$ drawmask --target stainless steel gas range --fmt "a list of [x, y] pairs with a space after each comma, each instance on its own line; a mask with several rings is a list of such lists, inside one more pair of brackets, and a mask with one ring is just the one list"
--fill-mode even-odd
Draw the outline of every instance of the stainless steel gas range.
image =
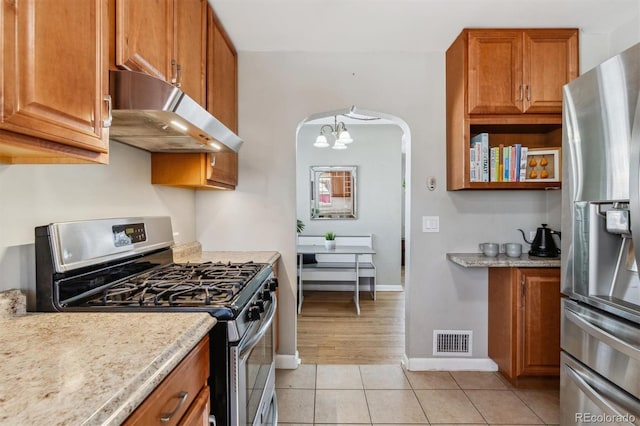
[[270, 264], [250, 263], [219, 263], [173, 264], [173, 234], [169, 217], [137, 217], [56, 223], [36, 228], [36, 306], [38, 311], [58, 311], [159, 312], [182, 311], [207, 312], [216, 317], [219, 323], [210, 331], [210, 353], [211, 423], [219, 425], [256, 425], [277, 424], [277, 401], [275, 391], [275, 365], [273, 320], [277, 305], [275, 294], [277, 283]]

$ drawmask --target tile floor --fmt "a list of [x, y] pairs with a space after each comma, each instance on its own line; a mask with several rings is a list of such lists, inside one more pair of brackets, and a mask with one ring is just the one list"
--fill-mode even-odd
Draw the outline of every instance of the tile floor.
[[483, 372], [439, 372], [434, 371], [414, 372], [406, 371], [399, 365], [327, 365], [301, 364], [297, 370], [276, 370], [276, 383], [279, 411], [279, 423], [287, 426], [321, 424], [364, 424], [368, 425], [401, 424], [489, 424], [494, 425], [559, 424], [559, 390], [515, 389], [497, 373]]

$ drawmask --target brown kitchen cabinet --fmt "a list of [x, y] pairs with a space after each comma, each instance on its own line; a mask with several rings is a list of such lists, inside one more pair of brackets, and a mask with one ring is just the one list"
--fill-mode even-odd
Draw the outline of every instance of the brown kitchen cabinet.
[[115, 11], [115, 65], [120, 68], [147, 73], [177, 86], [203, 107], [206, 103], [205, 94], [207, 18], [207, 0], [149, 0], [142, 2], [138, 0], [116, 0]]
[[498, 365], [500, 373], [513, 384], [517, 385], [532, 379], [543, 377], [551, 377], [555, 378], [559, 376], [560, 349], [560, 268], [510, 268], [496, 267], [489, 269], [489, 291], [488, 322], [489, 332], [488, 347], [489, 355]]
[[209, 426], [210, 401], [209, 396], [210, 392], [207, 382], [210, 373], [209, 368], [209, 339], [208, 334], [199, 342], [129, 417], [124, 423], [125, 426], [159, 424], [166, 425]]
[[486, 30], [465, 30], [454, 43], [454, 47], [458, 43], [467, 54], [466, 66], [462, 64], [456, 64], [467, 69], [467, 114], [562, 113], [562, 86], [578, 76], [578, 29], [532, 29], [518, 30], [488, 29]]
[[238, 161], [237, 153], [230, 152], [214, 153], [152, 153], [151, 157], [152, 165], [152, 184], [172, 186], [193, 189], [235, 189], [237, 182]]
[[108, 163], [109, 114], [108, 81], [108, 13], [106, 0], [68, 0], [63, 3], [47, 1], [2, 1], [0, 15], [3, 58], [0, 64], [0, 163]]
[[213, 10], [209, 7], [208, 12], [207, 64], [207, 110], [233, 132], [238, 134], [237, 99], [237, 54], [233, 45]]
[[578, 76], [578, 31], [574, 29], [465, 29], [448, 49], [446, 55], [446, 117], [447, 139], [447, 190], [476, 189], [536, 189], [559, 188], [562, 182], [470, 182], [470, 142], [472, 137], [483, 132], [489, 133], [490, 146], [521, 144], [530, 148], [556, 148], [562, 145], [562, 86]]

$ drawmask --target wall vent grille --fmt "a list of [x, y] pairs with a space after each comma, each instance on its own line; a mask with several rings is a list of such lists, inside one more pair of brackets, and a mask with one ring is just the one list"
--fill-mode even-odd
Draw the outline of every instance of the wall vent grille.
[[468, 330], [433, 330], [433, 356], [472, 356], [472, 331]]

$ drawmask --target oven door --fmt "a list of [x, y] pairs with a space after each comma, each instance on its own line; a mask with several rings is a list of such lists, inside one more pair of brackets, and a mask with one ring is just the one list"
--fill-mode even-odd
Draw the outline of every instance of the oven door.
[[273, 322], [277, 305], [275, 293], [272, 293], [272, 301], [268, 303], [265, 312], [260, 321], [255, 321], [237, 346], [231, 347], [231, 370], [233, 374], [230, 385], [231, 403], [231, 424], [240, 426], [247, 425], [264, 425], [273, 423], [272, 407], [275, 402], [275, 363]]

